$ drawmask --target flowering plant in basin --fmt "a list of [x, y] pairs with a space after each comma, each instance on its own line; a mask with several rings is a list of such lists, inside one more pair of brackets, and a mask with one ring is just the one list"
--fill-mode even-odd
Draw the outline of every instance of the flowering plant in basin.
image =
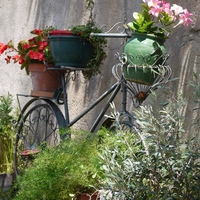
[[6, 44], [0, 42], [0, 55], [4, 53], [6, 55], [5, 59], [7, 63], [10, 63], [12, 59], [14, 63], [18, 63], [21, 65], [21, 69], [25, 69], [27, 74], [29, 74], [29, 70], [28, 67], [30, 63], [44, 63], [44, 61], [50, 64], [53, 64], [53, 59], [50, 53], [50, 51], [48, 39], [48, 35], [49, 31], [56, 29], [52, 27], [48, 27], [42, 30], [36, 29], [30, 32], [35, 35], [35, 36], [27, 40], [20, 41], [17, 46], [15, 48], [12, 40], [10, 41]]
[[192, 21], [191, 16], [193, 15], [187, 10], [176, 4], [171, 5], [163, 0], [143, 0], [144, 4], [141, 4], [142, 8], [141, 12], [134, 12], [133, 15], [134, 21], [127, 24], [128, 28], [133, 31], [142, 33], [151, 34], [162, 37], [167, 38], [174, 28], [182, 24], [186, 26], [188, 26]]

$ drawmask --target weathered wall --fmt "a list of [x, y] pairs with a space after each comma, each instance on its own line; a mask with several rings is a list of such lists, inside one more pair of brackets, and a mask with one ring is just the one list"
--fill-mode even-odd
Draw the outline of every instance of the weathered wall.
[[[85, 8], [84, 1], [78, 0], [23, 0], [0, 0], [0, 26], [1, 30], [0, 37], [0, 41], [7, 42], [13, 38], [15, 44], [20, 40], [27, 39], [30, 35], [30, 31], [36, 28], [43, 28], [51, 25], [60, 29], [64, 29], [73, 25], [82, 24], [88, 20], [88, 13]], [[194, 21], [193, 25], [187, 28], [182, 27], [175, 30], [173, 35], [166, 42], [166, 46], [170, 55], [168, 62], [173, 67], [173, 77], [181, 77], [178, 81], [169, 85], [174, 92], [183, 91], [186, 95], [190, 95], [187, 83], [192, 77], [193, 70], [199, 71], [199, 30], [199, 14], [200, 2], [196, 0], [171, 0], [170, 3], [176, 3], [188, 8], [194, 15]], [[69, 89], [69, 105], [71, 112], [71, 119], [86, 106], [92, 102], [110, 86], [115, 80], [111, 74], [111, 69], [114, 64], [118, 62], [114, 57], [115, 52], [121, 52], [123, 48], [123, 39], [111, 38], [108, 43], [107, 52], [108, 56], [101, 69], [102, 74], [95, 77], [87, 83], [79, 72], [76, 81], [70, 81], [68, 85]], [[127, 21], [132, 21], [132, 11], [139, 11], [142, 0], [133, 1], [121, 0], [95, 0], [94, 17], [95, 22], [99, 27], [105, 24], [108, 29], [118, 22], [124, 20], [124, 9], [126, 12]], [[14, 97], [15, 104], [17, 107], [16, 94], [18, 93], [29, 94], [31, 86], [30, 77], [25, 75], [25, 71], [21, 71], [17, 64], [6, 64], [1, 56], [0, 59], [0, 70], [1, 68], [0, 81], [1, 85], [0, 90], [0, 96], [10, 92]], [[100, 109], [98, 107], [77, 125], [82, 128], [87, 126], [97, 114]], [[120, 97], [116, 102], [118, 106]], [[127, 6], [122, 5], [125, 1]], [[190, 109], [188, 109], [187, 113], [190, 113]]]
[[[188, 0], [180, 1], [182, 0], [174, 1], [171, 0], [171, 2], [181, 5], [186, 8], [193, 13], [193, 23], [188, 27], [179, 27], [175, 29], [173, 34], [170, 38], [166, 43], [166, 46], [170, 55], [168, 62], [173, 70], [172, 76], [173, 78], [178, 77], [179, 79], [170, 83], [169, 86], [171, 90], [174, 94], [183, 93], [185, 97], [189, 100], [187, 103], [186, 109], [184, 111], [186, 114], [187, 119], [186, 123], [186, 127], [189, 131], [191, 128], [191, 122], [194, 115], [193, 110], [195, 106], [194, 100], [195, 102], [195, 97], [191, 88], [190, 84], [194, 77], [193, 74], [195, 71], [198, 75], [200, 72], [200, 59], [199, 55], [200, 49], [200, 41], [199, 37], [200, 35], [199, 28], [199, 23], [200, 17], [199, 13], [200, 5], [200, 0]], [[199, 115], [200, 117], [200, 113], [196, 113]], [[189, 133], [192, 134], [192, 132]]]

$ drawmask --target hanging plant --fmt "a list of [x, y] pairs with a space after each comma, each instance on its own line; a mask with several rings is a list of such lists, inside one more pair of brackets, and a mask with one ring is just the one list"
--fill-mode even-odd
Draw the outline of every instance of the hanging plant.
[[102, 61], [106, 58], [106, 54], [104, 50], [107, 42], [105, 38], [99, 37], [91, 37], [91, 33], [101, 33], [102, 31], [98, 28], [96, 26], [93, 20], [92, 11], [94, 6], [94, 2], [90, 0], [86, 0], [87, 4], [86, 8], [90, 13], [88, 22], [86, 24], [74, 26], [71, 27], [67, 30], [54, 30], [49, 33], [50, 49], [52, 55], [54, 59], [56, 67], [66, 66], [72, 68], [76, 70], [85, 68], [82, 71], [84, 77], [89, 80], [95, 75], [100, 74], [100, 68]]
[[98, 37], [91, 37], [90, 34], [93, 33], [101, 33], [102, 31], [98, 28], [96, 26], [93, 19], [93, 15], [94, 1], [92, 0], [86, 0], [86, 4], [87, 2], [86, 8], [90, 13], [88, 22], [84, 25], [73, 26], [70, 31], [74, 34], [80, 34], [81, 32], [81, 37], [82, 37], [86, 40], [87, 40], [92, 44], [93, 48], [93, 55], [86, 67], [89, 70], [83, 70], [82, 72], [85, 78], [89, 79], [94, 75], [96, 75], [100, 73], [100, 67], [102, 63], [102, 61], [106, 58], [106, 54], [104, 50], [105, 46], [106, 48], [107, 40], [104, 39], [106, 38]]
[[86, 67], [87, 69], [88, 70], [83, 70], [82, 72], [85, 78], [90, 79], [91, 79], [91, 77], [100, 73], [100, 67], [102, 63], [102, 61], [106, 58], [106, 54], [104, 50], [104, 46], [105, 47], [107, 42], [104, 38], [98, 37], [91, 37], [90, 34], [93, 33], [99, 33], [102, 31], [96, 27], [94, 23], [95, 22], [89, 22], [85, 25], [81, 25], [75, 26], [71, 28], [71, 32], [76, 35], [81, 33], [81, 37], [85, 40], [89, 41], [91, 44], [93, 48], [93, 53], [92, 57]]

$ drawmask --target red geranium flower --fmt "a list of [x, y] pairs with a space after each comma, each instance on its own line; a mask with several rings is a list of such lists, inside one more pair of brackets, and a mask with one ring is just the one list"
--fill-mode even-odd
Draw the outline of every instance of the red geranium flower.
[[34, 50], [30, 50], [28, 54], [31, 59], [36, 60], [43, 61], [44, 55], [43, 53], [32, 51]]
[[43, 32], [44, 31], [37, 29], [35, 29], [31, 32], [34, 34], [41, 35]]
[[12, 56], [7, 56], [5, 59], [7, 64], [10, 63], [11, 57]]
[[35, 41], [35, 37], [34, 37], [30, 39], [29, 38], [28, 42], [34, 42]]
[[12, 56], [12, 58], [14, 61], [14, 63], [18, 62], [20, 59], [20, 55], [14, 55], [16, 56]]
[[0, 42], [0, 55], [3, 53], [5, 53], [3, 52], [7, 49], [8, 45]]
[[44, 50], [45, 47], [49, 45], [48, 44], [47, 41], [40, 41], [38, 42], [39, 48], [39, 50]]
[[[4, 53], [6, 56], [5, 61], [6, 59], [6, 63], [10, 63], [11, 59], [14, 63], [18, 63], [21, 65], [21, 69], [26, 69], [27, 74], [29, 74], [29, 72], [28, 68], [30, 63], [34, 63], [35, 62], [39, 63], [43, 63], [44, 59], [47, 63], [52, 64], [53, 64], [53, 59], [50, 53], [49, 43], [48, 42], [48, 35], [49, 31], [54, 30], [56, 30], [52, 27], [49, 27], [43, 30], [36, 29], [30, 32], [33, 34], [35, 34], [35, 36], [30, 38], [31, 39], [21, 41], [19, 42], [16, 48], [15, 48], [12, 40], [6, 44], [0, 42], [0, 55]], [[13, 52], [17, 52], [14, 55]], [[44, 56], [44, 52], [45, 54], [45, 59]], [[8, 54], [12, 53], [11, 54], [11, 55]]]
[[19, 62], [19, 64], [22, 64], [26, 62], [26, 60], [22, 57], [20, 57]]
[[25, 50], [29, 49], [31, 46], [30, 44], [26, 43], [22, 45], [22, 48]]

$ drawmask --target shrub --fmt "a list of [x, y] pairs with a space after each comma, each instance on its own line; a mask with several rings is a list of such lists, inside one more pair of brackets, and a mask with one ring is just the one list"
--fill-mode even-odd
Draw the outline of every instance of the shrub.
[[35, 160], [34, 159], [33, 167], [27, 168], [23, 176], [17, 178], [17, 183], [16, 185], [19, 189], [17, 194], [14, 200], [27, 200], [25, 199], [33, 200], [38, 199], [49, 200], [62, 199], [71, 200], [73, 196], [83, 192], [95, 192], [95, 187], [99, 186], [101, 179], [101, 174], [99, 170], [99, 164], [97, 159], [97, 155], [96, 140], [90, 136], [85, 138], [82, 134], [78, 134], [75, 138], [71, 139], [67, 139], [57, 147], [48, 148], [41, 152]]
[[112, 145], [104, 149], [101, 153], [101, 160], [104, 165], [106, 179], [104, 188], [111, 193], [113, 197], [125, 200], [151, 200], [172, 199], [183, 200], [200, 199], [200, 193], [199, 189], [200, 181], [200, 157], [199, 146], [195, 142], [195, 138], [189, 141], [185, 135], [185, 129], [184, 125], [185, 119], [184, 110], [187, 102], [182, 98], [172, 98], [160, 108], [154, 108], [150, 105], [141, 107], [135, 111], [136, 125], [132, 132], [119, 132], [114, 139]]
[[15, 133], [13, 128], [12, 123], [14, 119], [13, 109], [12, 102], [12, 97], [9, 93], [7, 96], [1, 96], [0, 99], [0, 172], [8, 173], [13, 171], [13, 157], [14, 135]]

